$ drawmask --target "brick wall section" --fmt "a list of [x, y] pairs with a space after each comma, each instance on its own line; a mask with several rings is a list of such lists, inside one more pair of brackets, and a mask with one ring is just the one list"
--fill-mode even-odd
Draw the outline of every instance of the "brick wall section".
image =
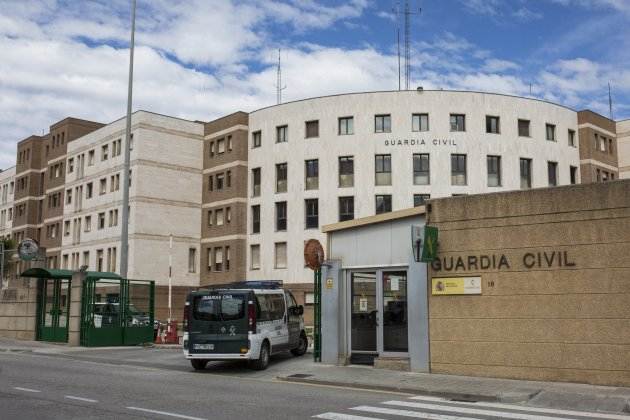
[[20, 279], [12, 281], [9, 288], [2, 289], [0, 292], [0, 336], [3, 337], [25, 340], [34, 340], [35, 338], [37, 292], [36, 281]]
[[[582, 183], [588, 183], [597, 182], [597, 170], [613, 174], [615, 179], [619, 177], [617, 170], [611, 170], [611, 167], [618, 168], [618, 149], [616, 133], [616, 126], [615, 122], [605, 117], [591, 111], [586, 110], [578, 112], [578, 125], [590, 124], [595, 127], [585, 126], [579, 128], [579, 137], [580, 159], [583, 161], [594, 161], [592, 162], [582, 162], [580, 166], [580, 178]], [[596, 138], [604, 137], [612, 140], [612, 147], [606, 146], [606, 150], [602, 151], [599, 143], [596, 143]], [[611, 136], [608, 132], [616, 135]]]
[[[630, 386], [630, 242], [630, 180], [516, 192], [433, 200], [427, 222], [439, 228], [439, 258], [463, 257], [472, 256], [505, 254], [511, 268], [481, 270], [472, 266], [449, 271], [429, 269], [430, 277], [482, 276], [482, 295], [453, 296], [429, 296], [431, 371], [436, 373], [574, 382], [622, 386]], [[546, 263], [527, 269], [522, 261], [525, 253], [549, 253], [556, 251], [552, 268], [545, 267]], [[564, 262], [559, 266], [558, 252]]]

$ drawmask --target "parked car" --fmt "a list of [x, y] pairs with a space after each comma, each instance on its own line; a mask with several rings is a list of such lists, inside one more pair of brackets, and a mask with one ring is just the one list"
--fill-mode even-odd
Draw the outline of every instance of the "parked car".
[[183, 349], [185, 357], [190, 360], [194, 370], [204, 370], [209, 361], [222, 360], [246, 360], [252, 369], [261, 370], [267, 368], [271, 354], [289, 351], [297, 357], [306, 353], [308, 346], [303, 319], [304, 307], [297, 304], [292, 294], [282, 288], [282, 281], [248, 281], [230, 284], [190, 293], [187, 298], [184, 314], [184, 326]]
[[[120, 315], [120, 304], [117, 302], [95, 302], [93, 312], [96, 315], [100, 316], [100, 324], [102, 327], [111, 326], [117, 326]], [[151, 324], [149, 315], [139, 310], [130, 304], [127, 311], [127, 326], [148, 326]]]

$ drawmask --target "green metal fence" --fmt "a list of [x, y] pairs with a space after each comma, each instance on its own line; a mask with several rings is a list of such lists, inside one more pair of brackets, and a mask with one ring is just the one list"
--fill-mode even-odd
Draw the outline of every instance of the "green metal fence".
[[82, 346], [92, 347], [101, 346], [134, 345], [144, 343], [153, 342], [154, 300], [154, 294], [155, 288], [154, 281], [118, 279], [101, 279], [88, 277], [83, 286], [80, 340]]

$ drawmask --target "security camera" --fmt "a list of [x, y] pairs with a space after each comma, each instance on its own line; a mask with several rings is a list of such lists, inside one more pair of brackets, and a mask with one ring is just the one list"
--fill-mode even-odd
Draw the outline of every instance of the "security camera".
[[423, 87], [422, 86], [418, 86], [417, 89], [417, 90], [420, 94], [423, 90]]

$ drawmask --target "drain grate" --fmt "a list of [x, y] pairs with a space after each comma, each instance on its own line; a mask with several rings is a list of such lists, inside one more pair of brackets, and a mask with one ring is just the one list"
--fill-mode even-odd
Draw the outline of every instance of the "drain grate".
[[306, 378], [311, 377], [314, 375], [310, 374], [294, 374], [287, 376], [290, 378]]

